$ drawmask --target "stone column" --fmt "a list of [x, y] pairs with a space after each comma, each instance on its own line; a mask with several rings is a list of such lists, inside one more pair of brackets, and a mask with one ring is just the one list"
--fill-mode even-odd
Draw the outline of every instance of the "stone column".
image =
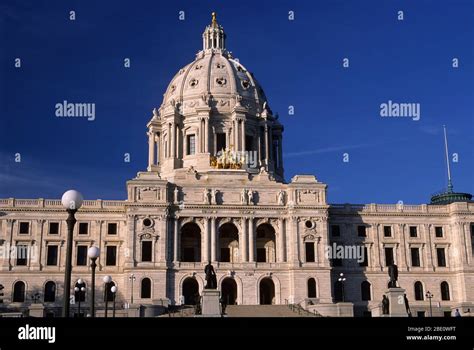
[[[13, 219], [6, 219], [6, 232], [5, 230], [6, 236], [6, 243], [3, 244], [9, 243], [12, 247], [14, 246], [13, 237], [13, 228], [15, 220]], [[1, 270], [6, 271], [10, 270], [14, 262], [11, 261], [11, 258], [12, 254], [8, 254], [8, 258], [2, 259], [1, 260]]]
[[249, 233], [249, 262], [255, 262], [255, 234], [254, 230], [253, 217], [249, 217], [248, 225]]
[[242, 120], [241, 123], [241, 151], [244, 152], [245, 152], [245, 146], [246, 148], [245, 141], [245, 120]]
[[36, 222], [36, 228], [35, 241], [34, 250], [35, 256], [30, 256], [30, 259], [32, 259], [32, 263], [31, 266], [33, 270], [40, 270], [41, 268], [41, 264], [40, 259], [42, 247], [43, 237], [43, 229], [45, 220], [43, 219], [37, 219]]
[[206, 117], [205, 120], [206, 137], [205, 144], [205, 149], [206, 153], [209, 153], [210, 151], [210, 145], [211, 139], [210, 134], [211, 136], [211, 130], [209, 121], [209, 117]]
[[430, 233], [432, 225], [430, 224], [425, 224], [423, 225], [424, 229], [425, 240], [427, 248], [427, 264], [422, 266], [426, 266], [428, 270], [434, 270], [434, 266], [435, 264], [433, 256], [433, 250], [431, 238], [431, 234]]
[[173, 260], [174, 262], [178, 262], [179, 260], [179, 217], [177, 216], [175, 216], [174, 221], [174, 229], [173, 234], [174, 232], [173, 245]]
[[155, 148], [156, 160], [156, 164], [161, 164], [162, 159], [161, 150], [161, 137], [159, 133], [157, 133], [155, 137]]
[[196, 153], [203, 153], [203, 141], [204, 139], [203, 134], [202, 117], [200, 117], [198, 118], [199, 126], [197, 130], [197, 133], [195, 143], [196, 141], [195, 145]]
[[279, 221], [279, 225], [278, 246], [278, 258], [277, 262], [284, 262], [285, 258], [284, 256], [285, 246], [285, 240], [284, 223], [284, 219], [280, 217]]
[[241, 226], [242, 228], [242, 232], [240, 242], [240, 249], [239, 247], [240, 255], [240, 262], [247, 262], [247, 219], [245, 216], [243, 219], [242, 217], [242, 222]]
[[217, 261], [216, 256], [216, 250], [217, 246], [216, 237], [216, 217], [211, 217], [211, 260], [212, 262], [216, 262]]
[[406, 224], [399, 224], [398, 226], [399, 230], [399, 234], [401, 238], [400, 245], [400, 262], [399, 267], [406, 270], [409, 264], [408, 261], [406, 243], [405, 230]]
[[201, 249], [202, 249], [202, 261], [207, 263], [209, 260], [209, 218], [207, 217], [205, 218], [204, 219], [204, 233], [203, 235], [204, 239], [204, 243]]
[[128, 254], [125, 257], [125, 265], [130, 268], [134, 266], [135, 246], [135, 216], [133, 215], [127, 215], [127, 238], [129, 250]]
[[269, 129], [266, 123], [264, 128], [265, 138], [265, 164], [268, 165], [269, 161]]
[[161, 234], [159, 238], [159, 249], [160, 247], [159, 262], [161, 263], [165, 263], [168, 259], [168, 220], [166, 215], [164, 215], [160, 217], [161, 230]]
[[175, 158], [176, 152], [175, 154], [176, 148], [176, 126], [174, 120], [171, 124], [171, 139], [170, 152], [171, 158]]
[[155, 136], [154, 132], [150, 131], [148, 133], [149, 138], [148, 143], [149, 141], [149, 148], [148, 167], [149, 172], [155, 163]]
[[294, 216], [292, 217], [291, 218], [291, 229], [289, 233], [290, 235], [290, 253], [291, 257], [290, 260], [294, 263], [295, 263], [299, 264], [300, 260], [299, 251], [298, 227], [298, 218]]
[[472, 250], [474, 245], [472, 241], [471, 241], [474, 237], [474, 236], [470, 234], [471, 226], [470, 228], [471, 223], [462, 223], [463, 227], [464, 228], [462, 232], [463, 236], [463, 244], [465, 248], [464, 252], [463, 253], [465, 256], [465, 260], [467, 264], [471, 264], [472, 257], [474, 253]]

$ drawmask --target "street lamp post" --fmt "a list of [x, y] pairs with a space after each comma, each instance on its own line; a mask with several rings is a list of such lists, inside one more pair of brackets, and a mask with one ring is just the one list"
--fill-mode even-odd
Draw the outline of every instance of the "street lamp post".
[[116, 286], [112, 286], [111, 289], [112, 294], [113, 292], [112, 296], [113, 294], [113, 318], [115, 318], [116, 309], [116, 305], [115, 300], [116, 302], [116, 296], [117, 288]]
[[135, 275], [132, 273], [129, 277], [130, 282], [131, 280], [131, 299], [130, 303], [132, 306], [133, 302], [133, 283], [136, 279]]
[[63, 317], [70, 317], [70, 298], [71, 284], [72, 264], [73, 230], [76, 222], [75, 215], [78, 209], [82, 206], [83, 198], [81, 194], [77, 191], [73, 190], [68, 190], [63, 194], [62, 199], [62, 204], [66, 209], [68, 213], [68, 217], [66, 221], [68, 230], [67, 241], [66, 260], [66, 264], [64, 282], [64, 289], [63, 312]]
[[84, 283], [82, 279], [80, 279], [77, 281], [77, 285], [74, 289], [74, 291], [78, 294], [79, 298], [78, 303], [78, 317], [81, 317], [81, 301], [83, 293], [85, 293], [85, 288], [83, 285]]
[[91, 284], [91, 294], [90, 307], [91, 317], [95, 317], [95, 281], [96, 261], [99, 256], [100, 253], [99, 248], [95, 247], [96, 246], [91, 246], [88, 250], [87, 254], [88, 256], [91, 260], [91, 269], [92, 273]]
[[345, 278], [343, 273], [340, 273], [340, 276], [338, 280], [341, 284], [342, 297], [342, 301], [345, 302], [345, 296], [344, 283], [346, 280], [346, 278]]
[[112, 280], [111, 276], [107, 276], [104, 276], [103, 281], [105, 285], [104, 286], [104, 290], [105, 308], [105, 316], [103, 317], [107, 318], [108, 310], [108, 288], [109, 284]]
[[430, 317], [432, 317], [432, 299], [434, 295], [429, 291], [427, 291], [427, 293], [425, 295], [429, 300], [430, 313]]

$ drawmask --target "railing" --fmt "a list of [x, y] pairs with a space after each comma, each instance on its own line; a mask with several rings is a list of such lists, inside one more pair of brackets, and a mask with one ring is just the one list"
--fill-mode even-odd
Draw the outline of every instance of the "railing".
[[[9, 198], [7, 199], [0, 199], [0, 207], [22, 207], [33, 208], [37, 207], [44, 208], [62, 208], [61, 200], [51, 199], [21, 199]], [[84, 208], [120, 208], [125, 206], [126, 200], [110, 200], [104, 201], [99, 199], [97, 200], [84, 200], [83, 205]]]
[[312, 311], [307, 310], [301, 306], [301, 303], [306, 300], [304, 299], [297, 303], [288, 303], [288, 299], [285, 299], [285, 302], [290, 310], [296, 313], [301, 316], [303, 315], [306, 316], [317, 317], [321, 317], [321, 313], [320, 315], [315, 309]]
[[[367, 204], [363, 205], [359, 204], [331, 204], [329, 209], [331, 211], [342, 212], [340, 211], [351, 212], [378, 213], [395, 213], [399, 212], [414, 213], [448, 213], [450, 209], [450, 205], [429, 205], [425, 204], [419, 205], [395, 204]], [[468, 206], [470, 210], [473, 206]]]

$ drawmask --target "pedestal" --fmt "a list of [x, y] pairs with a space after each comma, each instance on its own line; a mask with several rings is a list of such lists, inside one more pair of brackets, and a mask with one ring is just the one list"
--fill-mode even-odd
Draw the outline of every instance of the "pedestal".
[[44, 305], [42, 304], [36, 303], [29, 305], [29, 316], [32, 317], [44, 317]]
[[220, 317], [221, 315], [220, 303], [219, 298], [220, 300], [220, 294], [219, 290], [215, 289], [204, 289], [202, 292], [202, 316], [209, 317]]
[[[386, 291], [386, 295], [389, 300], [389, 317], [409, 317], [406, 310], [405, 303], [404, 299], [405, 289], [399, 288], [390, 288]], [[386, 317], [388, 315], [382, 315]]]

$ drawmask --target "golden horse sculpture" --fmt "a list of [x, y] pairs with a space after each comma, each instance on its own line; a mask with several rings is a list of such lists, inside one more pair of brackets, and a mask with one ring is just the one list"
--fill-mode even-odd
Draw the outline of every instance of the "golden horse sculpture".
[[245, 156], [235, 153], [232, 148], [221, 149], [219, 156], [211, 156], [210, 161], [210, 166], [217, 169], [241, 169], [245, 162]]

